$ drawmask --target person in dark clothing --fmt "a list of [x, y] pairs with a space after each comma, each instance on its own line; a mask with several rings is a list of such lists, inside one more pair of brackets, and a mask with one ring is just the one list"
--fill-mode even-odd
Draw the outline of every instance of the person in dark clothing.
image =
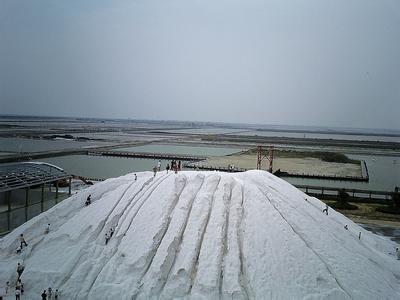
[[327, 204], [324, 210], [323, 208], [323, 212], [325, 212], [327, 216], [328, 214], [328, 206]]
[[166, 167], [167, 175], [170, 169], [170, 165], [168, 163]]
[[182, 170], [181, 169], [181, 162], [179, 159], [178, 164], [178, 171]]
[[157, 172], [157, 166], [154, 166], [153, 169], [153, 177], [155, 177]]
[[91, 204], [91, 196], [89, 193], [89, 196], [88, 196], [86, 201], [85, 204], [87, 206]]
[[19, 263], [18, 262], [17, 271], [18, 275], [18, 279], [19, 279], [24, 270], [24, 266]]
[[175, 160], [172, 160], [171, 163], [171, 170], [174, 171], [176, 166], [176, 164]]
[[400, 210], [400, 197], [399, 188], [397, 187], [395, 187], [395, 191], [391, 193], [391, 198], [393, 207], [396, 209]]
[[5, 291], [7, 295], [10, 289], [10, 283], [8, 280], [6, 283], [5, 290]]
[[47, 296], [46, 291], [45, 289], [41, 295], [42, 299], [43, 300], [47, 300]]
[[21, 280], [22, 279], [18, 279], [16, 284], [16, 288], [19, 290], [20, 290], [22, 296], [24, 293], [24, 286]]

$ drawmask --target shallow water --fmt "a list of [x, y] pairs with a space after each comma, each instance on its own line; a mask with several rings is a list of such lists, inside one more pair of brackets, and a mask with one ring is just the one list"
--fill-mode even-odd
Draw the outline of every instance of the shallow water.
[[276, 137], [302, 138], [313, 139], [328, 139], [356, 141], [371, 141], [394, 142], [400, 142], [400, 136], [389, 136], [367, 135], [343, 134], [321, 133], [309, 133], [295, 132], [273, 131], [243, 131], [241, 132], [234, 132], [229, 134], [234, 135], [247, 136]]
[[[67, 171], [68, 173], [81, 176], [93, 178], [104, 178], [117, 177], [128, 173], [144, 171], [151, 171], [153, 167], [157, 165], [158, 160], [110, 157], [79, 155], [69, 155], [67, 156], [55, 157], [36, 160], [46, 162], [57, 165]], [[166, 165], [171, 162], [165, 160], [161, 160], [161, 170], [165, 169]]]
[[[129, 158], [109, 157], [78, 155], [69, 155], [60, 157], [46, 158], [38, 160], [52, 163], [64, 169], [71, 174], [99, 178], [106, 178], [120, 176], [130, 172], [149, 171], [157, 164], [158, 160]], [[365, 160], [367, 164], [370, 178], [370, 182], [359, 182], [328, 180], [305, 179], [299, 178], [282, 178], [295, 185], [302, 185], [351, 188], [359, 189], [372, 190], [393, 191], [396, 186], [400, 186], [400, 157], [364, 155], [347, 155], [351, 158], [356, 159]], [[181, 149], [181, 154], [204, 155], [210, 155], [209, 153], [216, 155], [223, 155], [224, 152], [237, 151], [239, 149], [203, 147], [192, 147], [168, 145], [168, 148], [162, 148], [162, 145], [147, 145], [152, 147], [142, 146], [143, 151], [150, 152], [150, 149], [156, 150], [165, 149], [165, 152], [178, 153], [174, 149]], [[162, 159], [162, 170], [170, 162]]]
[[149, 144], [147, 145], [124, 148], [117, 148], [112, 150], [121, 151], [140, 152], [163, 153], [185, 154], [189, 155], [210, 156], [222, 156], [231, 154], [242, 151], [245, 149], [239, 148], [218, 147], [200, 146], [173, 145], [169, 144]]
[[363, 227], [363, 228], [376, 234], [379, 235], [388, 237], [393, 241], [400, 243], [400, 228], [396, 227], [387, 226], [387, 225], [367, 224], [360, 224], [362, 223], [358, 224]]
[[92, 147], [96, 147], [104, 146], [111, 143], [107, 143], [98, 141], [78, 141], [61, 139], [53, 140], [38, 139], [16, 138], [0, 138], [0, 148], [2, 152], [10, 152], [17, 153], [32, 152], [47, 151], [56, 150], [71, 149]]

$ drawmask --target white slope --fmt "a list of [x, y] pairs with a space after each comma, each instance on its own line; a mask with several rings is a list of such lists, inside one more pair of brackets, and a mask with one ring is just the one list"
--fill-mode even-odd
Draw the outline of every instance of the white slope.
[[[24, 224], [0, 240], [0, 283], [11, 282], [13, 286], [17, 278], [16, 267], [18, 262], [23, 262], [25, 270], [21, 277], [25, 285], [25, 299], [38, 299], [45, 288], [59, 289], [63, 299], [164, 299], [177, 298], [212, 299], [400, 299], [400, 261], [396, 260], [394, 253], [396, 245], [388, 239], [370, 233], [330, 208], [328, 217], [321, 211], [325, 206], [322, 202], [305, 194], [286, 182], [264, 171], [249, 171], [235, 174], [212, 172], [181, 172], [177, 174], [161, 172], [154, 178], [150, 172], [139, 173], [135, 182], [132, 174], [102, 182], [73, 196]], [[15, 254], [21, 232], [25, 235], [28, 245], [21, 254]], [[105, 235], [111, 227], [116, 229], [109, 243], [105, 246]], [[93, 203], [85, 208], [84, 203], [88, 194], [92, 194]], [[44, 234], [46, 223], [52, 224], [50, 234]], [[343, 229], [347, 223], [349, 230]]]

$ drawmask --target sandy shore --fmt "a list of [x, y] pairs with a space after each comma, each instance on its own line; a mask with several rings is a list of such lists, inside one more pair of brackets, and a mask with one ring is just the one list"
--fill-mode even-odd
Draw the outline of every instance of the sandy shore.
[[[273, 169], [274, 171], [279, 169], [285, 172], [299, 174], [335, 176], [361, 176], [361, 166], [357, 164], [325, 162], [317, 158], [306, 157], [302, 158], [283, 158], [275, 157], [273, 163]], [[256, 154], [242, 154], [240, 155], [233, 155], [221, 157], [212, 157], [202, 164], [213, 166], [226, 167], [230, 165], [233, 165], [240, 168], [251, 169], [256, 169], [257, 159]], [[262, 168], [266, 170], [267, 168], [268, 160], [264, 159]]]

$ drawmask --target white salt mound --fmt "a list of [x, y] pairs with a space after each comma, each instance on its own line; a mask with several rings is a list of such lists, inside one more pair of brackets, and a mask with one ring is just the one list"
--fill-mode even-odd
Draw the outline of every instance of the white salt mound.
[[[264, 171], [249, 171], [244, 173], [194, 172], [167, 173], [160, 171], [154, 179], [152, 171], [139, 173], [136, 182], [133, 174], [107, 180], [80, 192], [24, 224], [0, 240], [0, 287], [10, 280], [13, 291], [17, 277], [16, 268], [18, 262], [23, 262], [25, 269], [21, 277], [25, 291], [24, 299], [39, 299], [42, 292], [49, 287], [60, 290], [60, 299], [166, 299], [177, 298], [212, 299], [400, 299], [400, 261], [396, 259], [395, 243], [386, 238], [372, 234], [330, 208], [328, 217], [322, 211], [326, 206], [318, 199], [309, 197], [288, 183]], [[21, 232], [29, 245], [19, 254], [15, 254]], [[104, 236], [113, 227], [115, 232], [106, 245]], [[92, 194], [92, 204], [86, 207], [84, 203], [88, 194]], [[43, 234], [48, 222], [52, 225], [49, 234]]]

